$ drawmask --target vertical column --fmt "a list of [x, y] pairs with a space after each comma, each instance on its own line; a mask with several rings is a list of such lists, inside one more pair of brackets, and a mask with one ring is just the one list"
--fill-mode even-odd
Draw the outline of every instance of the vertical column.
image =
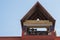
[[26, 31], [27, 27], [25, 26], [24, 26], [22, 31], [22, 35], [26, 35], [27, 33], [26, 34], [27, 29]]
[[49, 28], [47, 28], [47, 32], [49, 32]]

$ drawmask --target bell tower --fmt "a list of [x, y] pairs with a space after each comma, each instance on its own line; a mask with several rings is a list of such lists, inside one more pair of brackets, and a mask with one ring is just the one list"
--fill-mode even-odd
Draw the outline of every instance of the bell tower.
[[22, 40], [54, 40], [54, 38], [56, 34], [54, 29], [55, 27], [55, 20], [45, 9], [38, 1], [30, 10], [21, 20], [22, 30]]

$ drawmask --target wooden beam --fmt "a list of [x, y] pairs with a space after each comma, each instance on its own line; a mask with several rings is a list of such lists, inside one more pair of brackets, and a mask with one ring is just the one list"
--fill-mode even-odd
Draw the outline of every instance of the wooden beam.
[[53, 23], [48, 21], [50, 20], [38, 20], [40, 21], [34, 20], [27, 20], [22, 24], [51, 24]]
[[49, 22], [49, 20], [39, 20], [41, 21], [33, 20], [27, 20], [22, 24], [25, 26], [52, 26], [52, 22]]

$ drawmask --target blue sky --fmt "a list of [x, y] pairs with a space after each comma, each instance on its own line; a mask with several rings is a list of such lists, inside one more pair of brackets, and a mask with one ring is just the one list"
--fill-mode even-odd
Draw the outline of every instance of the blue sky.
[[0, 0], [0, 36], [21, 36], [22, 33], [20, 32], [22, 32], [21, 27], [20, 20], [32, 7], [37, 1], [39, 1], [43, 6], [54, 18], [55, 20], [56, 18], [56, 22], [55, 29], [57, 33], [57, 36], [60, 36], [60, 0], [4, 0]]

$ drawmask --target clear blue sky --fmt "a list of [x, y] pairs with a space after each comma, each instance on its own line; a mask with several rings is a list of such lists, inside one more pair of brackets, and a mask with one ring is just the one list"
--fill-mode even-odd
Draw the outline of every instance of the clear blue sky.
[[[0, 36], [21, 36], [22, 32], [21, 34], [22, 31], [21, 30], [20, 20], [32, 7], [37, 1], [37, 0], [0, 0]], [[56, 22], [55, 29], [57, 33], [57, 37], [58, 36], [60, 35], [60, 0], [38, 0], [51, 15], [56, 19]]]

